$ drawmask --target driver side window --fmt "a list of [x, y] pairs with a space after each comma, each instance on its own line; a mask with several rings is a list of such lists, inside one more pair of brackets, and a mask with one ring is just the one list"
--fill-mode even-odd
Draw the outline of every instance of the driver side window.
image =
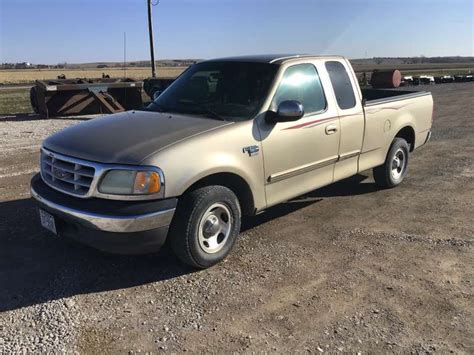
[[285, 72], [272, 102], [271, 108], [273, 111], [277, 111], [278, 105], [282, 102], [288, 100], [297, 100], [302, 104], [306, 115], [317, 112], [322, 111], [326, 108], [326, 100], [320, 79], [316, 68], [311, 64], [299, 64], [287, 68]]

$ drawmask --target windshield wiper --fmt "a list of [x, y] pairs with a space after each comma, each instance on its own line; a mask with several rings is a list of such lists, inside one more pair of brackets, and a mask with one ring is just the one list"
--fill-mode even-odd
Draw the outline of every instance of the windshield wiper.
[[198, 103], [193, 103], [194, 106], [203, 110], [206, 115], [206, 116], [220, 120], [225, 121], [225, 119], [217, 113], [206, 106], [206, 105]]
[[147, 110], [156, 112], [165, 113], [170, 113], [172, 112], [169, 108], [165, 107], [159, 105], [152, 101], [150, 106], [154, 106], [151, 108], [147, 108]]

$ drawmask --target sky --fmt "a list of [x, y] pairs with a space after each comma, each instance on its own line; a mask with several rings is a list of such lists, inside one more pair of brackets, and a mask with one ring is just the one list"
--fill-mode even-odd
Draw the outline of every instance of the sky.
[[[400, 56], [474, 56], [474, 0], [254, 0], [162, 0], [153, 8], [155, 33], [155, 59], [197, 58], [202, 59], [235, 55], [275, 53], [337, 54], [353, 58]], [[0, 0], [0, 62], [29, 62], [37, 64], [76, 63], [106, 61], [123, 61], [125, 31], [127, 60], [149, 60], [149, 51], [146, 0]]]

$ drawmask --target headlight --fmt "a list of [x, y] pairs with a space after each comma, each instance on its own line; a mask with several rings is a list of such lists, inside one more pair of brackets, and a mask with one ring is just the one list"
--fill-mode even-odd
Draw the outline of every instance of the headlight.
[[111, 170], [106, 173], [99, 186], [99, 192], [104, 194], [125, 195], [142, 195], [155, 194], [161, 191], [162, 183], [160, 174], [156, 171], [118, 170]]

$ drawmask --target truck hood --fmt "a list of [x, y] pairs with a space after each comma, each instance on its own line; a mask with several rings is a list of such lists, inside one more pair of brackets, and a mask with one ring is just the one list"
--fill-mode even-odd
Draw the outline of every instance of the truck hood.
[[51, 136], [44, 141], [43, 146], [48, 150], [69, 156], [97, 162], [121, 164], [139, 164], [149, 155], [165, 147], [190, 137], [232, 123], [228, 122], [183, 115], [142, 111], [129, 111], [110, 115], [83, 122], [65, 129]]

